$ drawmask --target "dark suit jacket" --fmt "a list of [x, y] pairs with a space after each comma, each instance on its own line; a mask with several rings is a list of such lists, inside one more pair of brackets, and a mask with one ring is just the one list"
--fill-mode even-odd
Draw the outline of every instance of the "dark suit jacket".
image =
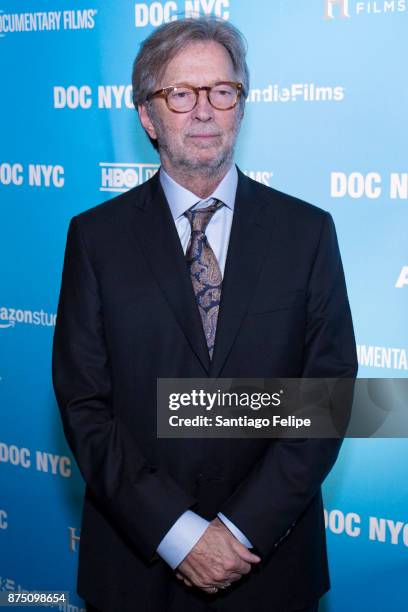
[[[206, 610], [274, 612], [302, 608], [328, 590], [329, 583], [320, 485], [336, 461], [341, 441], [333, 439], [158, 439], [156, 433], [156, 377], [355, 377], [357, 366], [353, 328], [334, 224], [328, 212], [255, 182], [240, 172], [223, 285], [214, 356], [210, 364], [202, 326], [180, 241], [157, 175], [144, 184], [74, 217], [69, 225], [53, 349], [53, 382], [66, 436], [86, 483], [79, 557], [78, 593], [107, 612]], [[221, 510], [252, 542], [263, 561], [237, 583], [213, 596], [184, 586], [155, 551], [162, 538], [182, 512], [190, 508], [211, 521]]]

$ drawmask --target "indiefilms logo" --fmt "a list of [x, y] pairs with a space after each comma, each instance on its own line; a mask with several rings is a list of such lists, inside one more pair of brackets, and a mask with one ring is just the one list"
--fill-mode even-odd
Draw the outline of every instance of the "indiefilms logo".
[[0, 9], [0, 38], [10, 33], [33, 32], [58, 31], [63, 30], [92, 30], [95, 26], [95, 17], [97, 13], [97, 9], [92, 8], [90, 9], [83, 9], [56, 11], [47, 11], [12, 13], [6, 13]]
[[324, 0], [324, 19], [347, 19], [353, 16], [366, 15], [380, 15], [392, 13], [401, 13], [407, 11], [408, 4], [407, 0], [369, 0], [365, 1], [345, 0]]

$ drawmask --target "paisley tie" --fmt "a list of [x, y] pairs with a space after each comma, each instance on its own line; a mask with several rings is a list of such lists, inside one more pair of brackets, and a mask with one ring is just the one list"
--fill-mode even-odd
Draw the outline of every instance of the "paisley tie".
[[190, 209], [184, 213], [190, 222], [191, 230], [191, 236], [186, 252], [186, 259], [203, 326], [210, 357], [212, 360], [221, 293], [222, 275], [217, 260], [205, 234], [206, 228], [214, 212], [224, 204], [220, 201], [214, 199], [214, 203], [207, 207], [194, 210]]

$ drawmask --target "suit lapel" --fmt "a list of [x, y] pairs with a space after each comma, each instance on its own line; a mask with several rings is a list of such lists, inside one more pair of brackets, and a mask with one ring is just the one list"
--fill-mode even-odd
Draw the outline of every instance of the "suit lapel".
[[219, 376], [238, 332], [252, 296], [265, 258], [265, 250], [271, 239], [271, 230], [274, 226], [275, 220], [271, 208], [267, 206], [267, 214], [263, 214], [265, 203], [262, 199], [262, 190], [256, 188], [254, 182], [249, 179], [238, 169], [238, 182], [234, 213], [224, 274], [220, 307], [218, 318], [214, 352], [210, 370], [210, 376], [215, 378]]
[[161, 186], [157, 173], [145, 187], [146, 198], [135, 201], [135, 217], [134, 228], [139, 242], [154, 276], [171, 308], [191, 347], [199, 359], [207, 375], [210, 367], [210, 361], [204, 333], [189, 273], [187, 268], [183, 251], [170, 209]]

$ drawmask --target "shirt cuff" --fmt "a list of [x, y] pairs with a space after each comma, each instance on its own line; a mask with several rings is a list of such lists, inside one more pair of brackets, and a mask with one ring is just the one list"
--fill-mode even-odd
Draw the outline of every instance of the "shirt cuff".
[[252, 544], [240, 530], [223, 514], [219, 512], [218, 515], [219, 518], [240, 542], [249, 548], [253, 548]]
[[210, 522], [188, 509], [179, 517], [161, 541], [157, 549], [157, 553], [174, 569], [180, 564], [204, 533]]

